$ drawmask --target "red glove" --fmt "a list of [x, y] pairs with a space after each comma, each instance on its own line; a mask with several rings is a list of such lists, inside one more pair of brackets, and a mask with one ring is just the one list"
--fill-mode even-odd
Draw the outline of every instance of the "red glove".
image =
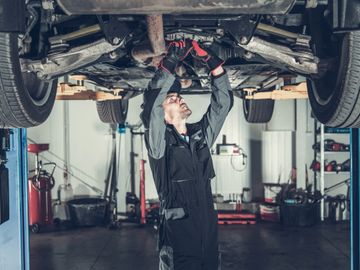
[[207, 49], [206, 50], [199, 45], [197, 41], [193, 40], [192, 43], [193, 50], [191, 52], [193, 56], [194, 57], [201, 60], [202, 62], [206, 63], [210, 70], [211, 71], [212, 71], [221, 66], [224, 64], [224, 60], [223, 60], [213, 53], [211, 50]]
[[173, 74], [177, 65], [180, 61], [183, 61], [192, 50], [193, 49], [192, 45], [191, 40], [187, 39], [179, 41], [173, 41], [168, 44], [167, 50], [167, 54], [162, 60], [160, 63], [159, 67], [163, 69], [168, 72]]

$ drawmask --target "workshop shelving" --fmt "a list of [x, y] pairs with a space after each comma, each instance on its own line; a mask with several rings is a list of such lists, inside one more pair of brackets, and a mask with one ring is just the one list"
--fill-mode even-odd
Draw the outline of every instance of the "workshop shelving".
[[[325, 193], [325, 189], [342, 181], [347, 178], [350, 178], [350, 168], [343, 171], [339, 170], [329, 171], [326, 170], [326, 164], [335, 161], [339, 164], [343, 163], [350, 158], [350, 151], [349, 149], [338, 151], [325, 151], [325, 141], [331, 139], [338, 143], [349, 145], [350, 141], [350, 136], [349, 129], [344, 129], [330, 128], [323, 125], [315, 121], [315, 125], [314, 146], [319, 142], [320, 148], [314, 147], [314, 160], [320, 163], [319, 170], [314, 170], [314, 188], [318, 190], [323, 194]], [[321, 219], [324, 220], [324, 200], [322, 200], [321, 205]], [[347, 195], [345, 191], [340, 192], [337, 190], [337, 194], [331, 194], [333, 195], [342, 194], [346, 196]]]

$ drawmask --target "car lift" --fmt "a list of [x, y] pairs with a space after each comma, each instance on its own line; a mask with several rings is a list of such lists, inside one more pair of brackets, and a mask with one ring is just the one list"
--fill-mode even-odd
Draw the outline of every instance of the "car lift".
[[[87, 77], [83, 75], [73, 75], [69, 78], [76, 80], [76, 84], [64, 83], [58, 84], [56, 100], [94, 100], [98, 101], [111, 100], [122, 99], [121, 91], [125, 91], [123, 89], [103, 90], [90, 90], [86, 88], [85, 83]], [[292, 84], [283, 86], [278, 89], [267, 91], [260, 91], [256, 88], [245, 88], [240, 90], [241, 94], [239, 95], [243, 98], [251, 100], [268, 99], [278, 100], [297, 99], [308, 99], [307, 87], [306, 82], [302, 82], [297, 84]], [[240, 93], [235, 92], [236, 96]], [[187, 92], [191, 94], [191, 91]]]
[[85, 85], [85, 80], [87, 80], [87, 77], [82, 75], [74, 75], [69, 78], [76, 80], [76, 84], [71, 84], [67, 82], [59, 83], [57, 89], [57, 93], [56, 100], [94, 100], [98, 101], [111, 100], [122, 99], [121, 93], [124, 89], [115, 89], [111, 91], [95, 90], [97, 91], [89, 90]]
[[287, 85], [283, 86], [278, 89], [273, 90], [269, 91], [256, 91], [259, 89], [253, 88], [247, 88], [241, 89], [243, 92], [245, 100], [246, 99], [250, 100], [271, 99], [276, 100], [299, 99], [306, 99], [308, 98], [308, 94], [306, 82], [302, 82], [298, 84]]

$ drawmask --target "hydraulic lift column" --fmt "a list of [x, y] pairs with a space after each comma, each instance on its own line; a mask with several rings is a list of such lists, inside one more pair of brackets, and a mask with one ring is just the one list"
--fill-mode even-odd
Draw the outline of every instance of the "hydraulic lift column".
[[359, 168], [360, 162], [360, 134], [359, 129], [352, 129], [351, 132], [351, 187], [351, 270], [360, 270], [360, 251], [359, 247], [360, 243], [360, 235], [359, 231], [360, 227], [360, 182], [360, 172]]
[[9, 270], [29, 270], [29, 243], [28, 208], [27, 171], [27, 152], [26, 129], [0, 129], [0, 142], [1, 172], [0, 178], [1, 194], [0, 203], [1, 211], [0, 234], [0, 269]]

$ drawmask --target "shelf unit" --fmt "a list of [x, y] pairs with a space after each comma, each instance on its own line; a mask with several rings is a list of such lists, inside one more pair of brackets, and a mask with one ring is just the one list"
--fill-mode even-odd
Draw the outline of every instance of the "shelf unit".
[[[340, 133], [332, 132], [325, 132], [326, 127], [322, 124], [318, 124], [315, 120], [315, 130], [314, 141], [315, 143], [320, 142], [320, 151], [314, 149], [314, 159], [320, 162], [320, 171], [314, 171], [314, 188], [324, 194], [325, 188], [331, 186], [326, 183], [330, 181], [325, 181], [325, 177], [328, 176], [333, 178], [335, 176], [342, 176], [338, 179], [332, 179], [332, 184], [336, 184], [336, 182], [344, 181], [344, 177], [350, 178], [350, 171], [325, 171], [325, 160], [328, 159], [335, 160], [339, 162], [343, 162], [350, 158], [350, 151], [325, 151], [324, 148], [325, 144], [325, 140], [330, 138], [338, 142], [349, 144], [350, 142], [350, 132], [338, 132]], [[324, 220], [324, 199], [321, 202], [321, 219]], [[320, 133], [318, 133], [318, 127], [320, 127]]]

